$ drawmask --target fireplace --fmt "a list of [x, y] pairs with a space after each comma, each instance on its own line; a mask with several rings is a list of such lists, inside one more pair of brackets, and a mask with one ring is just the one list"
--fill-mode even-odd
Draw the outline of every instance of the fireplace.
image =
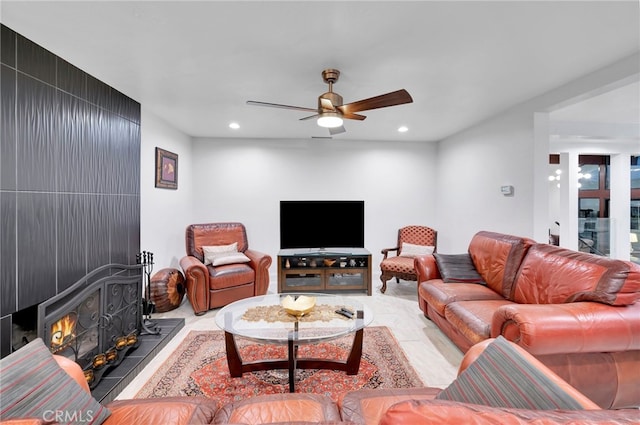
[[90, 388], [94, 389], [106, 371], [120, 364], [128, 352], [138, 347], [142, 320], [142, 296], [143, 264], [127, 265], [109, 264], [96, 269], [56, 296], [38, 305], [37, 335], [47, 344], [53, 353], [67, 357], [78, 363], [83, 369]]

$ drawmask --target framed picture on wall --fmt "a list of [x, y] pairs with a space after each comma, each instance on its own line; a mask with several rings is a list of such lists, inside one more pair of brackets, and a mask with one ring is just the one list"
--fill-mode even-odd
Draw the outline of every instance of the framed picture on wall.
[[155, 187], [160, 188], [177, 189], [178, 181], [178, 155], [160, 148], [156, 147], [156, 164], [155, 183]]

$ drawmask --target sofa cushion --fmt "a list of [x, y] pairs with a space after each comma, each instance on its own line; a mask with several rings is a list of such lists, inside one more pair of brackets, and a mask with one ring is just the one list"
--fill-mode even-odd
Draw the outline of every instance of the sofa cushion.
[[414, 261], [414, 257], [408, 257], [396, 256], [385, 259], [380, 265], [382, 272], [390, 272], [398, 274], [398, 273], [408, 275], [415, 274]]
[[216, 290], [229, 288], [249, 284], [255, 281], [255, 271], [246, 263], [236, 263], [213, 267], [209, 264], [208, 268], [210, 277], [209, 280], [210, 289]]
[[210, 257], [211, 263], [212, 267], [229, 264], [245, 263], [251, 261], [244, 253], [236, 252], [224, 252], [215, 254]]
[[628, 305], [640, 300], [640, 266], [627, 262], [575, 251], [546, 244], [537, 244], [529, 249], [514, 286], [514, 300], [519, 303], [532, 304], [553, 304], [586, 301], [591, 301], [614, 305]]
[[170, 422], [176, 424], [208, 424], [213, 421], [218, 405], [217, 400], [199, 396], [178, 396], [174, 397], [116, 400], [107, 405], [111, 412], [111, 416], [102, 425], [130, 424], [134, 425], [145, 424], [164, 424]]
[[442, 316], [444, 316], [445, 308], [448, 304], [459, 301], [497, 300], [505, 299], [499, 294], [483, 285], [467, 283], [452, 284], [444, 283], [443, 281], [435, 279], [430, 281], [421, 283], [419, 287], [419, 295], [423, 299]]
[[528, 250], [536, 242], [527, 238], [485, 231], [479, 231], [471, 240], [468, 250], [476, 269], [486, 283], [488, 287], [499, 293], [505, 298], [513, 300], [513, 286], [520, 265]]
[[461, 301], [448, 304], [445, 310], [444, 315], [446, 319], [457, 332], [463, 336], [472, 345], [482, 341], [491, 337], [491, 328], [493, 316], [496, 310], [505, 305], [511, 304], [513, 302], [503, 299], [497, 300], [485, 300]]
[[484, 280], [477, 271], [469, 254], [442, 254], [436, 253], [434, 254], [442, 280], [447, 283], [456, 282], [485, 284]]
[[402, 242], [399, 256], [405, 257], [409, 257], [413, 258], [417, 256], [428, 255], [433, 254], [435, 248], [434, 246], [430, 246], [413, 244], [405, 242]]
[[261, 395], [238, 401], [229, 403], [220, 408], [215, 416], [214, 423], [244, 423], [248, 424], [269, 423], [287, 423], [304, 422], [321, 423], [330, 421], [339, 422], [341, 419], [337, 405], [327, 396], [318, 394], [283, 393], [279, 394]]
[[243, 263], [251, 261], [245, 254], [237, 250], [237, 242], [228, 245], [214, 246], [203, 246], [202, 248], [204, 255], [204, 264], [207, 265], [218, 266], [228, 264]]
[[110, 411], [101, 405], [84, 389], [60, 367], [49, 350], [45, 345], [42, 339], [38, 338], [4, 358], [0, 360], [0, 374], [2, 381], [0, 392], [1, 405], [0, 416], [4, 419], [32, 417], [42, 418], [46, 421], [55, 421], [62, 424], [69, 423], [99, 425], [110, 415]]
[[485, 348], [483, 352], [446, 388], [435, 399], [448, 400], [490, 406], [523, 409], [546, 410], [556, 409], [579, 410], [583, 408], [581, 403], [531, 363], [503, 337], [499, 336]]

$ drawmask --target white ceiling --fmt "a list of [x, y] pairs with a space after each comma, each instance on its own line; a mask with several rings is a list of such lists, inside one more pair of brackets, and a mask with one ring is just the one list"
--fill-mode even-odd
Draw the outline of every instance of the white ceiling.
[[[412, 95], [415, 103], [365, 112], [366, 121], [346, 121], [347, 132], [334, 139], [437, 141], [528, 99], [640, 51], [638, 1], [572, 1], [465, 1], [286, 1], [282, 2], [216, 1], [0, 1], [0, 18], [2, 23], [143, 104], [148, 109], [188, 135], [199, 137], [300, 138], [328, 136], [314, 121], [298, 121], [309, 113], [245, 105], [247, 99], [316, 108], [317, 97], [328, 89], [320, 77], [323, 68], [338, 68], [342, 74], [334, 90], [342, 95], [346, 103], [404, 88]], [[227, 128], [231, 120], [241, 124], [239, 131]], [[395, 131], [400, 124], [410, 127], [406, 134]], [[625, 115], [635, 113], [624, 106]]]

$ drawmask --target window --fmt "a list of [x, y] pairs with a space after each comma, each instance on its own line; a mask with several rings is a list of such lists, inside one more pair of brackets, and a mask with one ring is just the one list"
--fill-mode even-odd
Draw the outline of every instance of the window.
[[579, 155], [579, 190], [578, 194], [579, 198], [579, 217], [583, 218], [587, 217], [596, 218], [608, 218], [608, 201], [610, 197], [610, 192], [608, 182], [610, 157], [607, 155]]

